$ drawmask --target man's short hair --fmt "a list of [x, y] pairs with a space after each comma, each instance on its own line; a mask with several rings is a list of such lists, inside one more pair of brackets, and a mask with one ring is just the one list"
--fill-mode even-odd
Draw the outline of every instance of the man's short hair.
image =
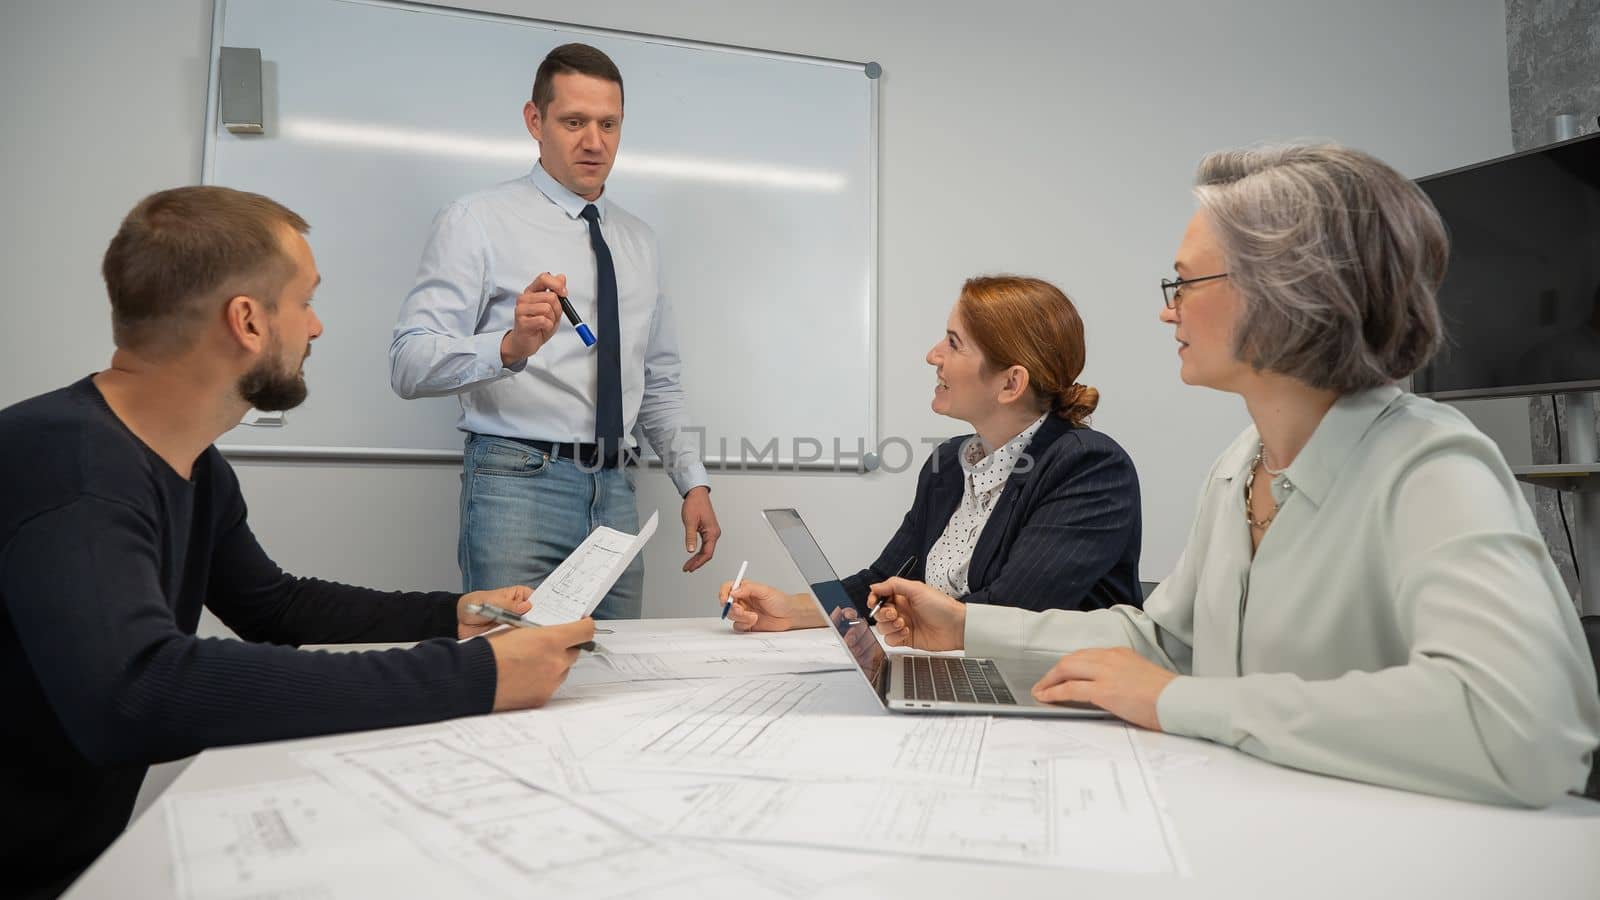
[[1315, 387], [1346, 393], [1397, 381], [1430, 360], [1443, 338], [1435, 294], [1448, 264], [1448, 237], [1435, 207], [1416, 185], [1383, 162], [1361, 151], [1332, 144], [1264, 146], [1209, 154], [1198, 166], [1195, 194], [1217, 231], [1231, 279], [1245, 303], [1235, 335], [1235, 357], [1259, 369], [1289, 375]]
[[582, 43], [569, 43], [554, 48], [541, 63], [537, 70], [533, 86], [531, 100], [542, 116], [546, 113], [554, 95], [553, 78], [559, 74], [570, 73], [587, 75], [614, 83], [619, 87], [619, 98], [623, 93], [623, 80], [619, 69], [608, 55], [596, 48]]
[[108, 247], [101, 266], [111, 305], [114, 343], [121, 348], [159, 357], [183, 351], [191, 345], [207, 317], [233, 296], [248, 295], [272, 308], [293, 274], [293, 262], [282, 247], [284, 225], [304, 235], [310, 227], [299, 215], [267, 197], [217, 186], [189, 186], [158, 192], [143, 199], [128, 213]]

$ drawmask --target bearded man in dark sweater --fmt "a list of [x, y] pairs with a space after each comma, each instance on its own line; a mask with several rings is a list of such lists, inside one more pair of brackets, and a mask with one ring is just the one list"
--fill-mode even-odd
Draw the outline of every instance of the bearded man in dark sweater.
[[[0, 693], [5, 699], [5, 740], [0, 741], [0, 804], [6, 811], [0, 870], [6, 896], [53, 896], [61, 892], [124, 828], [148, 765], [218, 746], [411, 724], [543, 704], [562, 682], [593, 622], [509, 631], [459, 644], [491, 623], [465, 611], [470, 601], [527, 611], [530, 591], [522, 586], [468, 594], [383, 592], [287, 575], [267, 557], [251, 532], [235, 474], [211, 442], [237, 424], [248, 409], [286, 410], [306, 398], [303, 363], [323, 328], [310, 303], [319, 278], [301, 217], [267, 198], [218, 187], [188, 187], [148, 196], [126, 218], [103, 259], [116, 347], [109, 369], [0, 411]], [[300, 643], [422, 641], [412, 649], [344, 654], [302, 652]], [[202, 639], [194, 635], [204, 605], [244, 640]]]

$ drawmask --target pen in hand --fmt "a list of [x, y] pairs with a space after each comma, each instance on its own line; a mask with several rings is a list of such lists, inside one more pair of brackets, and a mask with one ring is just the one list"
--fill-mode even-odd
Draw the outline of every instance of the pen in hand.
[[[505, 625], [519, 627], [532, 628], [543, 627], [508, 610], [488, 604], [470, 603], [466, 607], [467, 612], [487, 618]], [[593, 640], [574, 645], [573, 649], [592, 652], [596, 651], [596, 645]]]
[[[907, 558], [902, 564], [893, 577], [898, 578], [905, 578], [911, 572], [915, 565], [917, 560], [917, 556], [913, 555]], [[870, 624], [877, 624], [875, 615], [876, 611], [882, 607], [883, 603], [892, 602], [892, 598], [882, 600], [873, 609], [868, 611], [868, 620]]]
[[730, 589], [728, 598], [724, 605], [721, 614], [721, 619], [725, 620], [730, 610], [733, 599], [733, 592], [739, 588], [748, 565], [748, 559], [742, 562]]

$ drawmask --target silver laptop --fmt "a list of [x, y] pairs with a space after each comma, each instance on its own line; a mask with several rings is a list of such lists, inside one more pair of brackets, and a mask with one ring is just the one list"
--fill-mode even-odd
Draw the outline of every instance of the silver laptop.
[[762, 512], [811, 590], [818, 607], [880, 701], [891, 711], [915, 713], [962, 713], [992, 715], [1107, 717], [1108, 712], [1087, 704], [1043, 704], [1033, 698], [1030, 689], [1059, 658], [1050, 654], [1027, 654], [1021, 657], [989, 659], [887, 654], [857, 609], [796, 509], [767, 509]]

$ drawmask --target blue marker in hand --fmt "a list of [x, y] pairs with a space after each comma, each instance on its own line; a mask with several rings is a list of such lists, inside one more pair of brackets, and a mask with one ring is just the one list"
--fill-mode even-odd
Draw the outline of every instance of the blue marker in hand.
[[556, 295], [565, 314], [586, 346], [593, 347], [596, 343], [596, 338], [590, 329], [582, 320], [566, 296]]

